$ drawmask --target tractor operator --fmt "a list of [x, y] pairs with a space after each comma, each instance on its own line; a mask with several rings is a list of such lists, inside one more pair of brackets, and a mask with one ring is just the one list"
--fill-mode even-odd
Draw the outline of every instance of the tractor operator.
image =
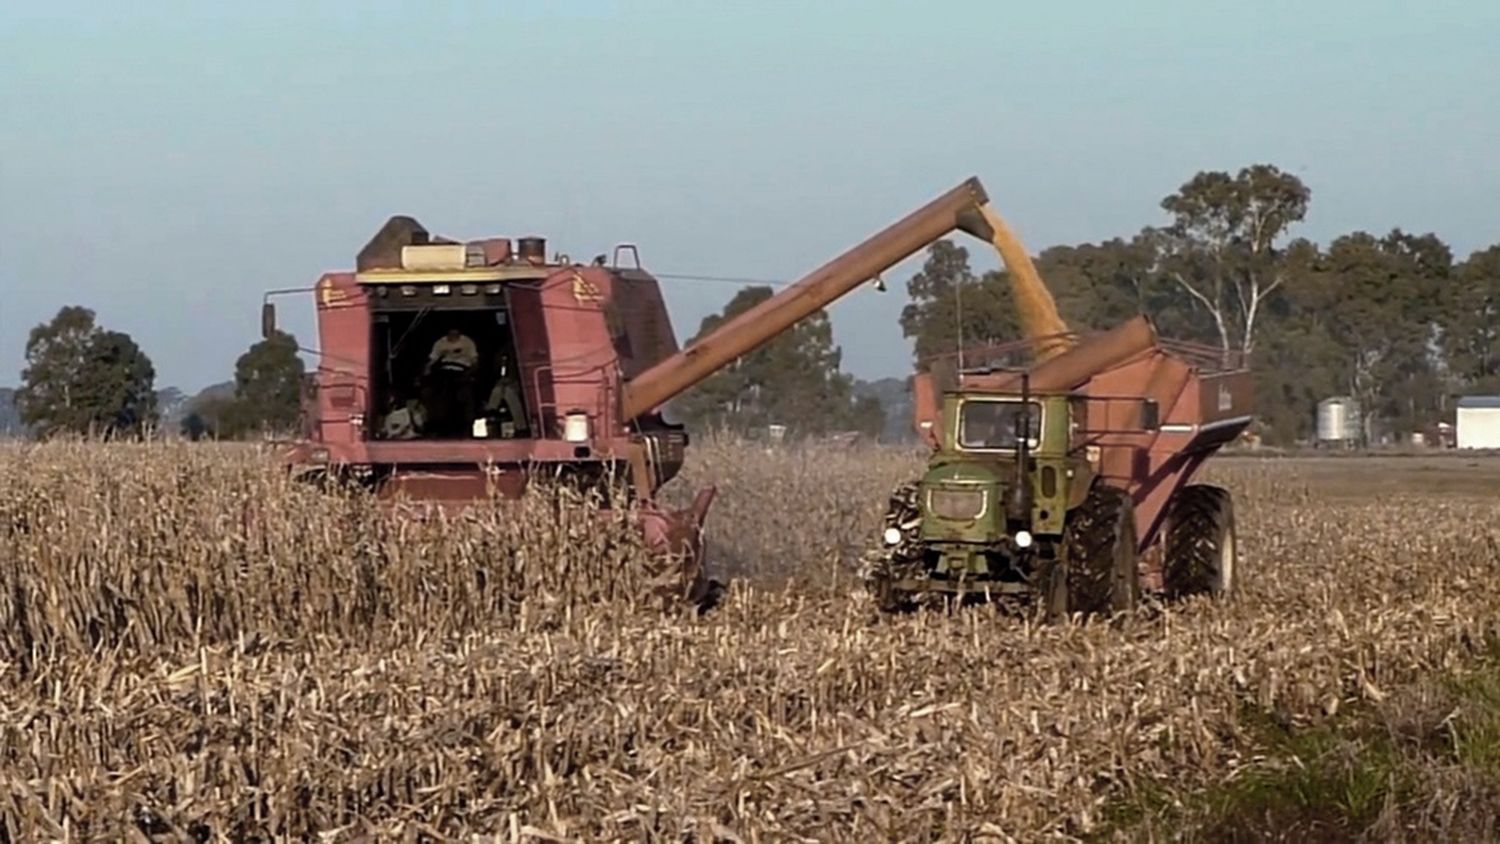
[[434, 427], [441, 434], [451, 436], [465, 436], [474, 419], [476, 398], [473, 371], [478, 361], [478, 352], [475, 342], [456, 327], [452, 327], [432, 345], [424, 373], [426, 400], [424, 401]]
[[434, 343], [429, 356], [427, 367], [429, 371], [434, 367], [467, 372], [478, 363], [478, 352], [474, 341], [462, 333], [457, 327], [450, 329]]

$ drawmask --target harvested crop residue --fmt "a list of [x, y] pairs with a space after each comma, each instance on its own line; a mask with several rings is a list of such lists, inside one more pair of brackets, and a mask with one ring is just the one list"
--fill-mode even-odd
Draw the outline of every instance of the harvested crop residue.
[[685, 487], [712, 477], [722, 485], [710, 542], [765, 585], [737, 586], [711, 616], [667, 612], [638, 597], [649, 566], [631, 532], [540, 494], [516, 512], [475, 513], [453, 522], [405, 523], [346, 499], [292, 487], [249, 448], [64, 445], [0, 449], [0, 609], [0, 818], [11, 838], [125, 838], [127, 834], [357, 838], [484, 833], [569, 839], [905, 840], [1079, 836], [1108, 831], [1115, 806], [1147, 792], [1209, 788], [1257, 765], [1264, 722], [1308, 726], [1455, 670], [1485, 651], [1500, 611], [1496, 499], [1466, 483], [1363, 493], [1322, 461], [1220, 461], [1211, 475], [1236, 490], [1245, 592], [1225, 605], [1201, 600], [1112, 624], [1045, 627], [983, 609], [885, 618], [841, 574], [877, 522], [890, 485], [919, 466], [917, 455], [885, 450], [751, 451], [739, 444], [698, 447]]

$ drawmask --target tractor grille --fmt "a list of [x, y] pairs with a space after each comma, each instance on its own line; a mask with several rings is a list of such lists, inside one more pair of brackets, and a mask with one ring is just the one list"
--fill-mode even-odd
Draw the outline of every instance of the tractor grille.
[[984, 513], [986, 504], [986, 492], [981, 489], [953, 489], [935, 488], [928, 491], [928, 509], [938, 517], [951, 520], [968, 520], [977, 518]]

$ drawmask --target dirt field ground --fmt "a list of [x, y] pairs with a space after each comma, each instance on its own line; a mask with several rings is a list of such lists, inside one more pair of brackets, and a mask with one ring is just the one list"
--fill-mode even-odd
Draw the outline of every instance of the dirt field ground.
[[773, 452], [703, 445], [674, 495], [712, 478], [722, 487], [711, 521], [716, 560], [744, 577], [717, 612], [700, 619], [637, 599], [651, 572], [630, 531], [540, 496], [523, 513], [484, 511], [447, 524], [395, 520], [353, 501], [290, 487], [246, 448], [65, 445], [0, 449], [0, 840], [289, 837], [541, 840], [998, 840], [1150, 838], [1492, 838], [1500, 805], [1500, 682], [1490, 666], [1500, 605], [1497, 458], [1223, 459], [1209, 473], [1236, 490], [1246, 591], [1228, 604], [1195, 601], [1104, 624], [1047, 627], [984, 609], [881, 618], [846, 577], [893, 484], [917, 470], [917, 455], [885, 450]]

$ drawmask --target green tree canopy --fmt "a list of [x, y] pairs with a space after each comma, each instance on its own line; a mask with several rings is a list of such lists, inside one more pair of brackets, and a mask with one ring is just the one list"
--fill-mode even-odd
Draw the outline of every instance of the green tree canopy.
[[929, 247], [924, 265], [908, 282], [907, 287], [911, 301], [903, 310], [900, 321], [904, 336], [913, 340], [916, 357], [921, 360], [956, 351], [960, 346], [969, 347], [1015, 339], [1018, 334], [1018, 325], [1008, 278], [996, 271], [977, 278], [970, 268], [967, 248], [942, 239]]
[[1411, 429], [1419, 418], [1436, 411], [1442, 388], [1438, 381], [1438, 364], [1433, 358], [1447, 282], [1453, 272], [1450, 249], [1433, 234], [1415, 236], [1396, 230], [1380, 238], [1361, 231], [1335, 239], [1328, 249], [1316, 278], [1335, 298], [1330, 329], [1346, 356], [1345, 381], [1367, 418], [1367, 435], [1376, 433], [1370, 423], [1378, 416], [1389, 420], [1399, 429]]
[[1259, 319], [1286, 278], [1284, 260], [1276, 244], [1306, 215], [1312, 192], [1296, 177], [1265, 163], [1243, 168], [1234, 176], [1222, 171], [1200, 172], [1160, 203], [1172, 217], [1171, 225], [1146, 232], [1156, 248], [1159, 272], [1181, 290], [1207, 318], [1216, 340], [1224, 350], [1238, 349], [1248, 353], [1254, 349]]
[[[1170, 219], [1166, 225], [1146, 228], [1133, 238], [1045, 248], [1035, 261], [1069, 326], [1080, 332], [1107, 329], [1136, 313], [1148, 314], [1163, 337], [1204, 342], [1248, 355], [1257, 390], [1256, 416], [1273, 443], [1312, 437], [1318, 400], [1349, 394], [1359, 399], [1372, 437], [1425, 430], [1441, 419], [1452, 421], [1450, 397], [1459, 392], [1500, 392], [1500, 246], [1481, 250], [1459, 265], [1439, 236], [1394, 230], [1383, 236], [1360, 232], [1343, 235], [1322, 246], [1293, 235], [1310, 207], [1311, 191], [1300, 179], [1266, 163], [1232, 171], [1200, 171], [1160, 202]], [[944, 241], [929, 248], [925, 265], [907, 284], [911, 298], [900, 323], [919, 359], [978, 345], [1020, 338], [1004, 271], [975, 276], [964, 248]]]
[[278, 331], [271, 336], [255, 343], [237, 359], [232, 393], [222, 393], [215, 387], [192, 400], [182, 423], [182, 433], [191, 439], [210, 437], [229, 439], [249, 437], [267, 433], [284, 433], [294, 430], [300, 418], [301, 393], [305, 367], [298, 354], [298, 345], [293, 335]]
[[251, 431], [287, 431], [296, 427], [300, 412], [301, 388], [305, 367], [298, 354], [298, 343], [291, 334], [279, 331], [254, 344], [237, 360], [235, 378], [235, 400], [243, 409], [236, 415], [236, 423]]
[[26, 363], [16, 401], [23, 422], [39, 437], [68, 432], [84, 434], [140, 434], [156, 422], [156, 405], [153, 384], [155, 372], [151, 362], [127, 334], [102, 329], [96, 324], [94, 312], [84, 307], [70, 306], [62, 308], [52, 321], [32, 328], [26, 346]]
[[888, 423], [886, 410], [880, 399], [876, 396], [866, 393], [854, 396], [849, 411], [848, 420], [842, 427], [859, 432], [863, 435], [872, 439], [878, 439], [884, 435]]
[[[833, 342], [831, 325], [825, 312], [820, 310], [769, 342], [703, 381], [672, 403], [671, 412], [697, 430], [763, 431], [771, 424], [785, 425], [795, 435], [817, 435], [839, 430], [860, 429], [880, 430], [884, 414], [874, 419], [879, 400], [856, 402], [851, 393], [852, 378], [840, 372], [841, 352]], [[738, 291], [721, 313], [705, 318], [693, 340], [699, 339], [732, 318], [771, 298], [773, 291], [769, 286], [754, 286]]]
[[1473, 253], [1455, 273], [1455, 282], [1449, 285], [1443, 309], [1442, 346], [1457, 387], [1484, 393], [1500, 393], [1500, 244]]

